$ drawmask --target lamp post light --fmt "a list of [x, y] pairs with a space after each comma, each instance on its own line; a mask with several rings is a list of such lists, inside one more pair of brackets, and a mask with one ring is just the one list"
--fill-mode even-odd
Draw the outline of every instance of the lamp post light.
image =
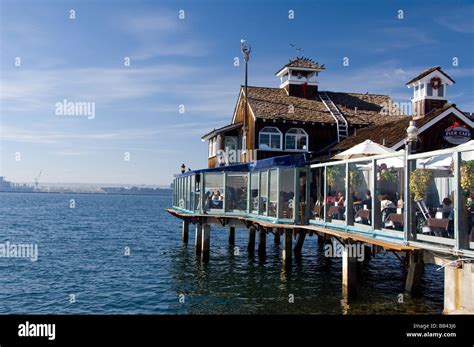
[[407, 150], [408, 154], [413, 154], [416, 150], [416, 143], [418, 140], [418, 129], [415, 124], [415, 121], [410, 121], [409, 124], [408, 128], [406, 130], [407, 134], [406, 143], [408, 147]]

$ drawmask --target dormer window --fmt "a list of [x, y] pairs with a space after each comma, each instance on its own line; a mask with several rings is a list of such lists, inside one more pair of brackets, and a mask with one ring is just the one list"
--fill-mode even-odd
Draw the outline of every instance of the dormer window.
[[290, 128], [285, 135], [285, 150], [306, 151], [308, 148], [308, 135], [303, 129], [299, 128]]
[[259, 134], [259, 149], [270, 150], [282, 150], [282, 133], [278, 128], [274, 127], [264, 127]]

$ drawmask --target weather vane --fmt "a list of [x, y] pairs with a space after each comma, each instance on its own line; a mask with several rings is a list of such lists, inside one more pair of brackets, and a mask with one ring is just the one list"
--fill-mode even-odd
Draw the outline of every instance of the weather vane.
[[251, 50], [251, 48], [250, 44], [249, 44], [245, 41], [247, 40], [241, 39], [241, 50], [245, 61], [248, 62]]

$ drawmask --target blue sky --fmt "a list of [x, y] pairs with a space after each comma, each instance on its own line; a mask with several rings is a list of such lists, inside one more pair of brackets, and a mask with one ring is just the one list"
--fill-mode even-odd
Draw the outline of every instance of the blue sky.
[[[42, 182], [154, 184], [168, 185], [182, 162], [194, 169], [207, 166], [207, 147], [199, 137], [213, 128], [230, 123], [244, 70], [234, 66], [234, 57], [240, 57], [240, 39], [244, 38], [252, 44], [249, 81], [251, 85], [278, 87], [275, 71], [297, 54], [289, 43], [302, 48], [305, 55], [327, 66], [320, 78], [320, 90], [388, 94], [398, 101], [408, 101], [411, 92], [404, 83], [429, 66], [440, 65], [458, 82], [448, 91], [449, 100], [465, 111], [474, 111], [474, 5], [468, 1], [385, 1], [378, 3], [347, 1], [145, 1], [0, 1], [0, 29], [1, 84], [0, 103], [0, 174], [14, 181], [29, 182], [43, 169]], [[96, 114], [94, 120], [76, 116], [64, 117], [55, 114], [55, 104], [64, 100], [95, 102]], [[348, 56], [350, 65], [344, 68], [341, 60]], [[131, 66], [124, 66], [124, 57], [130, 57]], [[15, 57], [21, 57], [21, 66], [15, 67]], [[403, 10], [404, 20], [397, 19], [399, 9]], [[76, 19], [69, 19], [70, 9], [75, 11]], [[459, 66], [452, 66], [453, 56], [458, 58]], [[124, 160], [124, 152], [130, 152], [130, 161]], [[185, 19], [179, 19], [179, 10], [184, 10]], [[287, 18], [290, 10], [294, 10], [294, 19]], [[186, 112], [178, 113], [181, 103]], [[14, 160], [19, 151], [22, 160]]]

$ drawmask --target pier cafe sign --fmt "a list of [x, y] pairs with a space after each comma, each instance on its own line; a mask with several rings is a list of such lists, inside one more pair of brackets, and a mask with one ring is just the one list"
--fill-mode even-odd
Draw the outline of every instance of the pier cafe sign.
[[444, 130], [443, 135], [444, 139], [448, 142], [452, 144], [458, 145], [461, 144], [468, 142], [471, 138], [471, 132], [466, 126], [462, 126], [457, 122], [456, 121], [453, 125]]

